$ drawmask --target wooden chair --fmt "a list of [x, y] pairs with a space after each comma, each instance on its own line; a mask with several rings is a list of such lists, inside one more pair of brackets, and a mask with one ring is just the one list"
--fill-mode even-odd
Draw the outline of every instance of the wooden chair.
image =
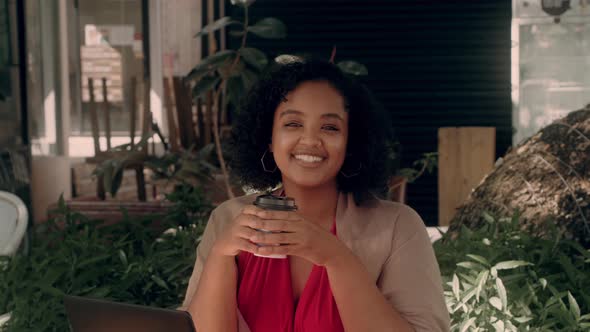
[[[98, 164], [123, 154], [128, 154], [128, 151], [112, 151], [111, 140], [110, 113], [110, 108], [107, 90], [106, 78], [102, 78], [102, 92], [103, 98], [102, 105], [105, 127], [106, 145], [108, 150], [102, 151], [100, 145], [99, 123], [97, 109], [97, 103], [95, 102], [93, 78], [88, 78], [89, 100], [89, 106], [91, 125], [95, 156], [86, 159], [86, 163]], [[145, 188], [146, 184], [145, 181], [144, 168], [141, 162], [127, 164], [126, 169], [134, 169], [136, 174], [137, 196], [139, 201], [146, 201], [147, 197]], [[130, 113], [130, 130], [131, 146], [134, 147], [136, 112], [136, 80], [133, 76], [131, 80]], [[142, 120], [142, 138], [150, 132], [151, 124], [151, 113], [149, 109], [149, 84], [144, 84], [144, 103]], [[104, 185], [104, 177], [101, 175], [97, 177], [97, 196], [102, 200], [106, 200], [106, 195]], [[147, 155], [147, 143], [145, 146], [140, 148], [139, 153]]]

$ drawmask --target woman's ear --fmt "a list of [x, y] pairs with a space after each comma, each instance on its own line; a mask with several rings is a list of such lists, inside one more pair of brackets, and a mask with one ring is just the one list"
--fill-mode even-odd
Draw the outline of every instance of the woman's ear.
[[272, 145], [272, 140], [268, 145], [268, 150], [272, 153], [274, 153]]

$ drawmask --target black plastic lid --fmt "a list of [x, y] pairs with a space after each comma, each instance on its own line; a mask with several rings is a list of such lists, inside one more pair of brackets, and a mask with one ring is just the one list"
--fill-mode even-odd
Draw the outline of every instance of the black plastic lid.
[[297, 210], [294, 199], [289, 197], [283, 197], [275, 196], [270, 194], [261, 195], [257, 196], [254, 205], [258, 206], [264, 209], [273, 210], [293, 211]]

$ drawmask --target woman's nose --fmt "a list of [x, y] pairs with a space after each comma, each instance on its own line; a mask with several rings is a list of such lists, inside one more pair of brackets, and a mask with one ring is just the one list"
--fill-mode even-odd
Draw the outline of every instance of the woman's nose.
[[317, 146], [321, 145], [321, 140], [319, 134], [314, 131], [305, 131], [300, 139], [300, 143], [312, 146]]

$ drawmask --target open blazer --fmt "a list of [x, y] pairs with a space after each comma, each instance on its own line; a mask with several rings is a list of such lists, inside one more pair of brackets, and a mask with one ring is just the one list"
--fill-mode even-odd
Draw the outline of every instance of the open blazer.
[[[371, 199], [359, 205], [355, 204], [352, 194], [339, 194], [336, 218], [337, 237], [359, 258], [382, 293], [395, 309], [418, 331], [449, 331], [449, 316], [444, 299], [440, 272], [429, 237], [422, 219], [414, 210], [404, 204], [376, 199]], [[246, 195], [225, 202], [216, 208], [211, 215], [196, 253], [196, 260], [182, 308], [187, 309], [197, 286], [207, 256], [218, 235], [234, 220], [244, 206], [252, 204], [256, 195]], [[238, 310], [239, 332], [249, 331], [246, 323]]]

